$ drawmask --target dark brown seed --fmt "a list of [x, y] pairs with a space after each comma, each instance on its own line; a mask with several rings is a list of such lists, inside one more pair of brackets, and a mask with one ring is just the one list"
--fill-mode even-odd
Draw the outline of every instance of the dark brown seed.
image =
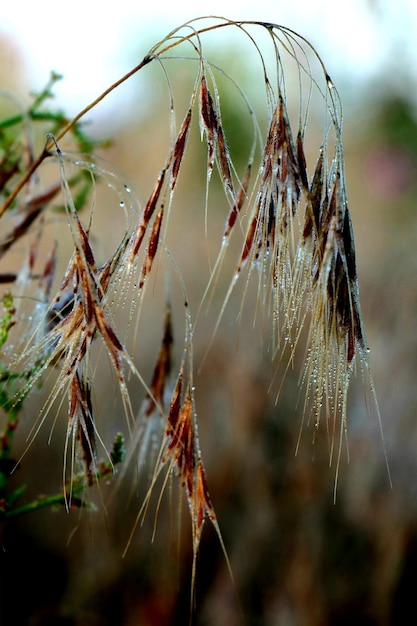
[[308, 178], [306, 161], [303, 142], [303, 138], [300, 130], [297, 135], [297, 158], [298, 166], [300, 174], [301, 182], [305, 193], [308, 194], [309, 192], [309, 185]]
[[165, 177], [166, 172], [165, 168], [161, 171], [151, 195], [148, 200], [139, 223], [136, 228], [132, 239], [130, 259], [132, 261], [137, 255], [141, 245], [150, 220], [153, 214], [161, 192]]
[[251, 252], [253, 245], [259, 217], [259, 205], [258, 203], [257, 211], [256, 215], [254, 215], [251, 221], [250, 225], [246, 234], [246, 237], [242, 252], [241, 257], [238, 268], [239, 273]]
[[154, 412], [155, 406], [155, 400], [159, 402], [162, 407], [164, 403], [164, 392], [167, 379], [171, 371], [172, 350], [173, 342], [173, 338], [171, 316], [171, 311], [169, 307], [166, 312], [164, 334], [157, 361], [154, 370], [150, 386], [151, 394], [147, 396], [147, 407], [145, 410], [145, 416], [148, 417]]
[[171, 182], [171, 189], [173, 190], [176, 184], [180, 168], [184, 154], [189, 134], [192, 117], [192, 109], [190, 108], [183, 122], [172, 152], [172, 159]]
[[212, 97], [207, 85], [205, 76], [203, 76], [201, 80], [200, 99], [200, 110], [203, 123], [210, 139], [213, 139], [218, 127], [217, 113], [216, 113]]
[[218, 123], [217, 134], [217, 138], [218, 160], [220, 167], [222, 177], [223, 181], [228, 189], [234, 198], [234, 189], [232, 177], [231, 172], [230, 161], [230, 157], [226, 142], [222, 126]]
[[224, 237], [228, 237], [236, 221], [237, 217], [243, 206], [247, 193], [250, 178], [251, 170], [251, 163], [249, 163], [245, 172], [242, 182], [241, 186], [237, 195], [236, 200], [229, 213], [226, 224], [226, 228], [224, 233]]
[[163, 207], [161, 207], [155, 219], [153, 226], [152, 232], [149, 239], [147, 254], [143, 267], [142, 266], [141, 276], [139, 284], [140, 289], [143, 287], [145, 279], [151, 270], [154, 259], [157, 251], [159, 240], [161, 228], [163, 213]]

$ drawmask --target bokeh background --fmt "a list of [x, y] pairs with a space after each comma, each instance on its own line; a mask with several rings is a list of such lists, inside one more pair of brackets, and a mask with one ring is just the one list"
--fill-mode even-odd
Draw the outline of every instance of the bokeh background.
[[[355, 231], [361, 300], [393, 486], [389, 485], [378, 426], [368, 417], [361, 378], [352, 385], [349, 406], [349, 464], [343, 455], [336, 503], [333, 499], [334, 467], [329, 467], [325, 436], [313, 446], [311, 429], [306, 428], [295, 456], [301, 417], [295, 408], [300, 371], [289, 372], [277, 405], [267, 391], [272, 367], [253, 326], [254, 303], [248, 294], [248, 308], [238, 326], [235, 322], [240, 300], [232, 301], [196, 382], [201, 446], [211, 495], [236, 582], [231, 581], [219, 541], [210, 523], [204, 529], [197, 566], [195, 624], [229, 626], [244, 624], [264, 626], [383, 625], [408, 623], [414, 612], [417, 545], [416, 311], [417, 77], [415, 71], [417, 18], [411, 2], [356, 1], [343, 10], [325, 1], [277, 8], [276, 3], [260, 2], [257, 9], [243, 5], [226, 16], [258, 19], [286, 24], [314, 43], [341, 95], [344, 111], [344, 139], [349, 203]], [[0, 561], [0, 624], [122, 625], [166, 626], [188, 624], [192, 551], [187, 506], [172, 483], [161, 503], [154, 540], [155, 507], [151, 509], [123, 559], [123, 551], [139, 507], [142, 487], [128, 474], [115, 492], [104, 486], [95, 512], [40, 511], [8, 526], [3, 533]], [[73, 2], [67, 16], [44, 1], [18, 15], [15, 9], [0, 9], [0, 88], [21, 98], [44, 85], [52, 68], [66, 77], [56, 88], [56, 101], [73, 114], [137, 62], [155, 41], [186, 19], [207, 13], [207, 7], [150, 7], [150, 12], [127, 6], [89, 8]], [[150, 75], [134, 79], [89, 116], [94, 136], [113, 136], [114, 144], [102, 154], [134, 182], [142, 201], [146, 200], [167, 151], [167, 95], [162, 81]], [[190, 177], [179, 192], [181, 200], [170, 234], [189, 292], [191, 307], [197, 308], [207, 276], [202, 195], [205, 177], [203, 152], [183, 172]], [[48, 447], [46, 434], [31, 449], [18, 473], [34, 493], [56, 491], [61, 481], [62, 442], [58, 432]], [[246, 62], [232, 44], [225, 41], [222, 59], [244, 79]], [[194, 345], [196, 364], [202, 361], [215, 317], [208, 317]], [[151, 370], [156, 354], [152, 333], [143, 338], [141, 357], [145, 373]], [[208, 223], [213, 232], [222, 227], [226, 215], [214, 208]], [[95, 380], [96, 394], [109, 393], [105, 372]], [[228, 100], [231, 133], [242, 133]], [[214, 309], [221, 303], [222, 284], [218, 287]], [[161, 330], [162, 312], [156, 323], [155, 338]], [[103, 230], [112, 229], [108, 212]], [[224, 13], [212, 5], [209, 13]]]

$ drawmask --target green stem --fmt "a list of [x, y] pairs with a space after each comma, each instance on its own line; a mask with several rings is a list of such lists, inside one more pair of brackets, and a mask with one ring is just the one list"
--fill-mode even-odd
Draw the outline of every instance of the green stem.
[[[39, 497], [39, 498], [27, 504], [12, 509], [8, 511], [4, 514], [4, 518], [7, 519], [15, 517], [29, 513], [51, 506], [61, 505], [65, 505], [67, 501], [66, 495], [62, 494], [56, 494], [52, 496]], [[84, 487], [81, 487], [74, 491], [78, 493], [82, 491]]]

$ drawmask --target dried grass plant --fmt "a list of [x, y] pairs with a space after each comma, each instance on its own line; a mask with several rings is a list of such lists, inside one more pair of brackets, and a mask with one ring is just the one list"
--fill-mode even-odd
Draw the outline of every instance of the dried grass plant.
[[[180, 26], [155, 45], [140, 63], [70, 121], [63, 116], [41, 114], [40, 104], [49, 96], [50, 86], [30, 111], [1, 123], [3, 152], [0, 167], [2, 237], [1, 242], [3, 296], [1, 402], [6, 421], [0, 442], [2, 520], [58, 502], [70, 509], [88, 504], [87, 488], [113, 476], [127, 448], [124, 466], [135, 465], [140, 476], [146, 461], [154, 463], [148, 492], [140, 508], [131, 537], [148, 509], [156, 484], [161, 488], [156, 508], [172, 476], [177, 476], [188, 500], [192, 531], [194, 589], [197, 555], [205, 519], [213, 524], [226, 554], [211, 496], [199, 441], [193, 351], [200, 321], [233, 263], [233, 270], [206, 347], [208, 352], [238, 284], [242, 286], [241, 316], [246, 306], [248, 289], [256, 288], [255, 320], [261, 320], [266, 345], [271, 355], [271, 386], [264, 391], [275, 395], [277, 403], [287, 370], [293, 366], [301, 349], [304, 364], [300, 377], [300, 429], [327, 430], [330, 463], [335, 467], [335, 496], [343, 446], [348, 450], [348, 391], [356, 368], [362, 374], [371, 412], [381, 427], [360, 305], [353, 230], [347, 198], [342, 138], [342, 107], [337, 90], [317, 52], [300, 34], [275, 24], [204, 18]], [[96, 146], [87, 140], [81, 121], [113, 90], [152, 64], [158, 66], [166, 82], [169, 104], [169, 147], [149, 197], [142, 208], [134, 191], [115, 167], [93, 155]], [[181, 268], [167, 241], [178, 210], [176, 197], [191, 138], [199, 132], [206, 157], [202, 208], [205, 213], [206, 231], [201, 233], [201, 248], [208, 244], [213, 187], [217, 212], [222, 211], [224, 224], [214, 260], [207, 255], [208, 278], [197, 310], [191, 310]], [[20, 505], [22, 492], [7, 489], [11, 471], [26, 459], [48, 422], [52, 434], [66, 402], [67, 427], [63, 443], [63, 488], [60, 494]], [[249, 42], [264, 89], [261, 112], [234, 77], [205, 56], [205, 37], [231, 29]], [[93, 392], [105, 362], [112, 369], [126, 420], [126, 437], [118, 434], [110, 450], [99, 424], [113, 417]], [[149, 332], [143, 310], [165, 283], [167, 289], [158, 301], [164, 318], [161, 344], [155, 346], [155, 366], [150, 379], [140, 363], [140, 345]], [[238, 93], [247, 116], [241, 127], [243, 149], [232, 150], [222, 112], [222, 87], [225, 82]], [[33, 422], [22, 454], [15, 460], [12, 444], [22, 406], [35, 389], [43, 404]], [[107, 224], [112, 251], [102, 259], [103, 245], [95, 230], [102, 185], [113, 193], [113, 215]], [[175, 73], [180, 62], [194, 69], [194, 83], [185, 106], [175, 90]], [[184, 352], [178, 363], [174, 357], [173, 292], [180, 294], [185, 331], [178, 340]], [[46, 145], [37, 153], [33, 143], [33, 127], [39, 119], [46, 125]], [[322, 136], [308, 135], [311, 116], [322, 121]], [[11, 141], [6, 129], [20, 127], [20, 134]], [[51, 182], [45, 187], [45, 171]]]

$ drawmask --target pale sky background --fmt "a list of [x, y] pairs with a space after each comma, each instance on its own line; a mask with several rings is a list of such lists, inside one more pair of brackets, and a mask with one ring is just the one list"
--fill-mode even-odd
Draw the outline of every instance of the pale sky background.
[[75, 0], [65, 3], [54, 0], [38, 0], [34, 3], [23, 0], [12, 0], [1, 4], [0, 13], [0, 33], [15, 41], [20, 51], [29, 89], [41, 89], [46, 82], [52, 69], [64, 75], [64, 79], [54, 89], [58, 101], [64, 101], [67, 113], [76, 112], [132, 67], [133, 52], [138, 53], [137, 62], [144, 56], [152, 44], [161, 39], [173, 28], [190, 19], [208, 14], [219, 15], [233, 19], [254, 19], [278, 23], [292, 28], [310, 40], [317, 48], [337, 85], [347, 75], [360, 83], [376, 75], [388, 59], [391, 73], [387, 72], [387, 80], [395, 79], [395, 68], [414, 71], [417, 80], [417, 0], [292, 0], [288, 2], [277, 0], [211, 0], [209, 4], [190, 0], [160, 0], [156, 2], [119, 0], [107, 3], [94, 0]]

